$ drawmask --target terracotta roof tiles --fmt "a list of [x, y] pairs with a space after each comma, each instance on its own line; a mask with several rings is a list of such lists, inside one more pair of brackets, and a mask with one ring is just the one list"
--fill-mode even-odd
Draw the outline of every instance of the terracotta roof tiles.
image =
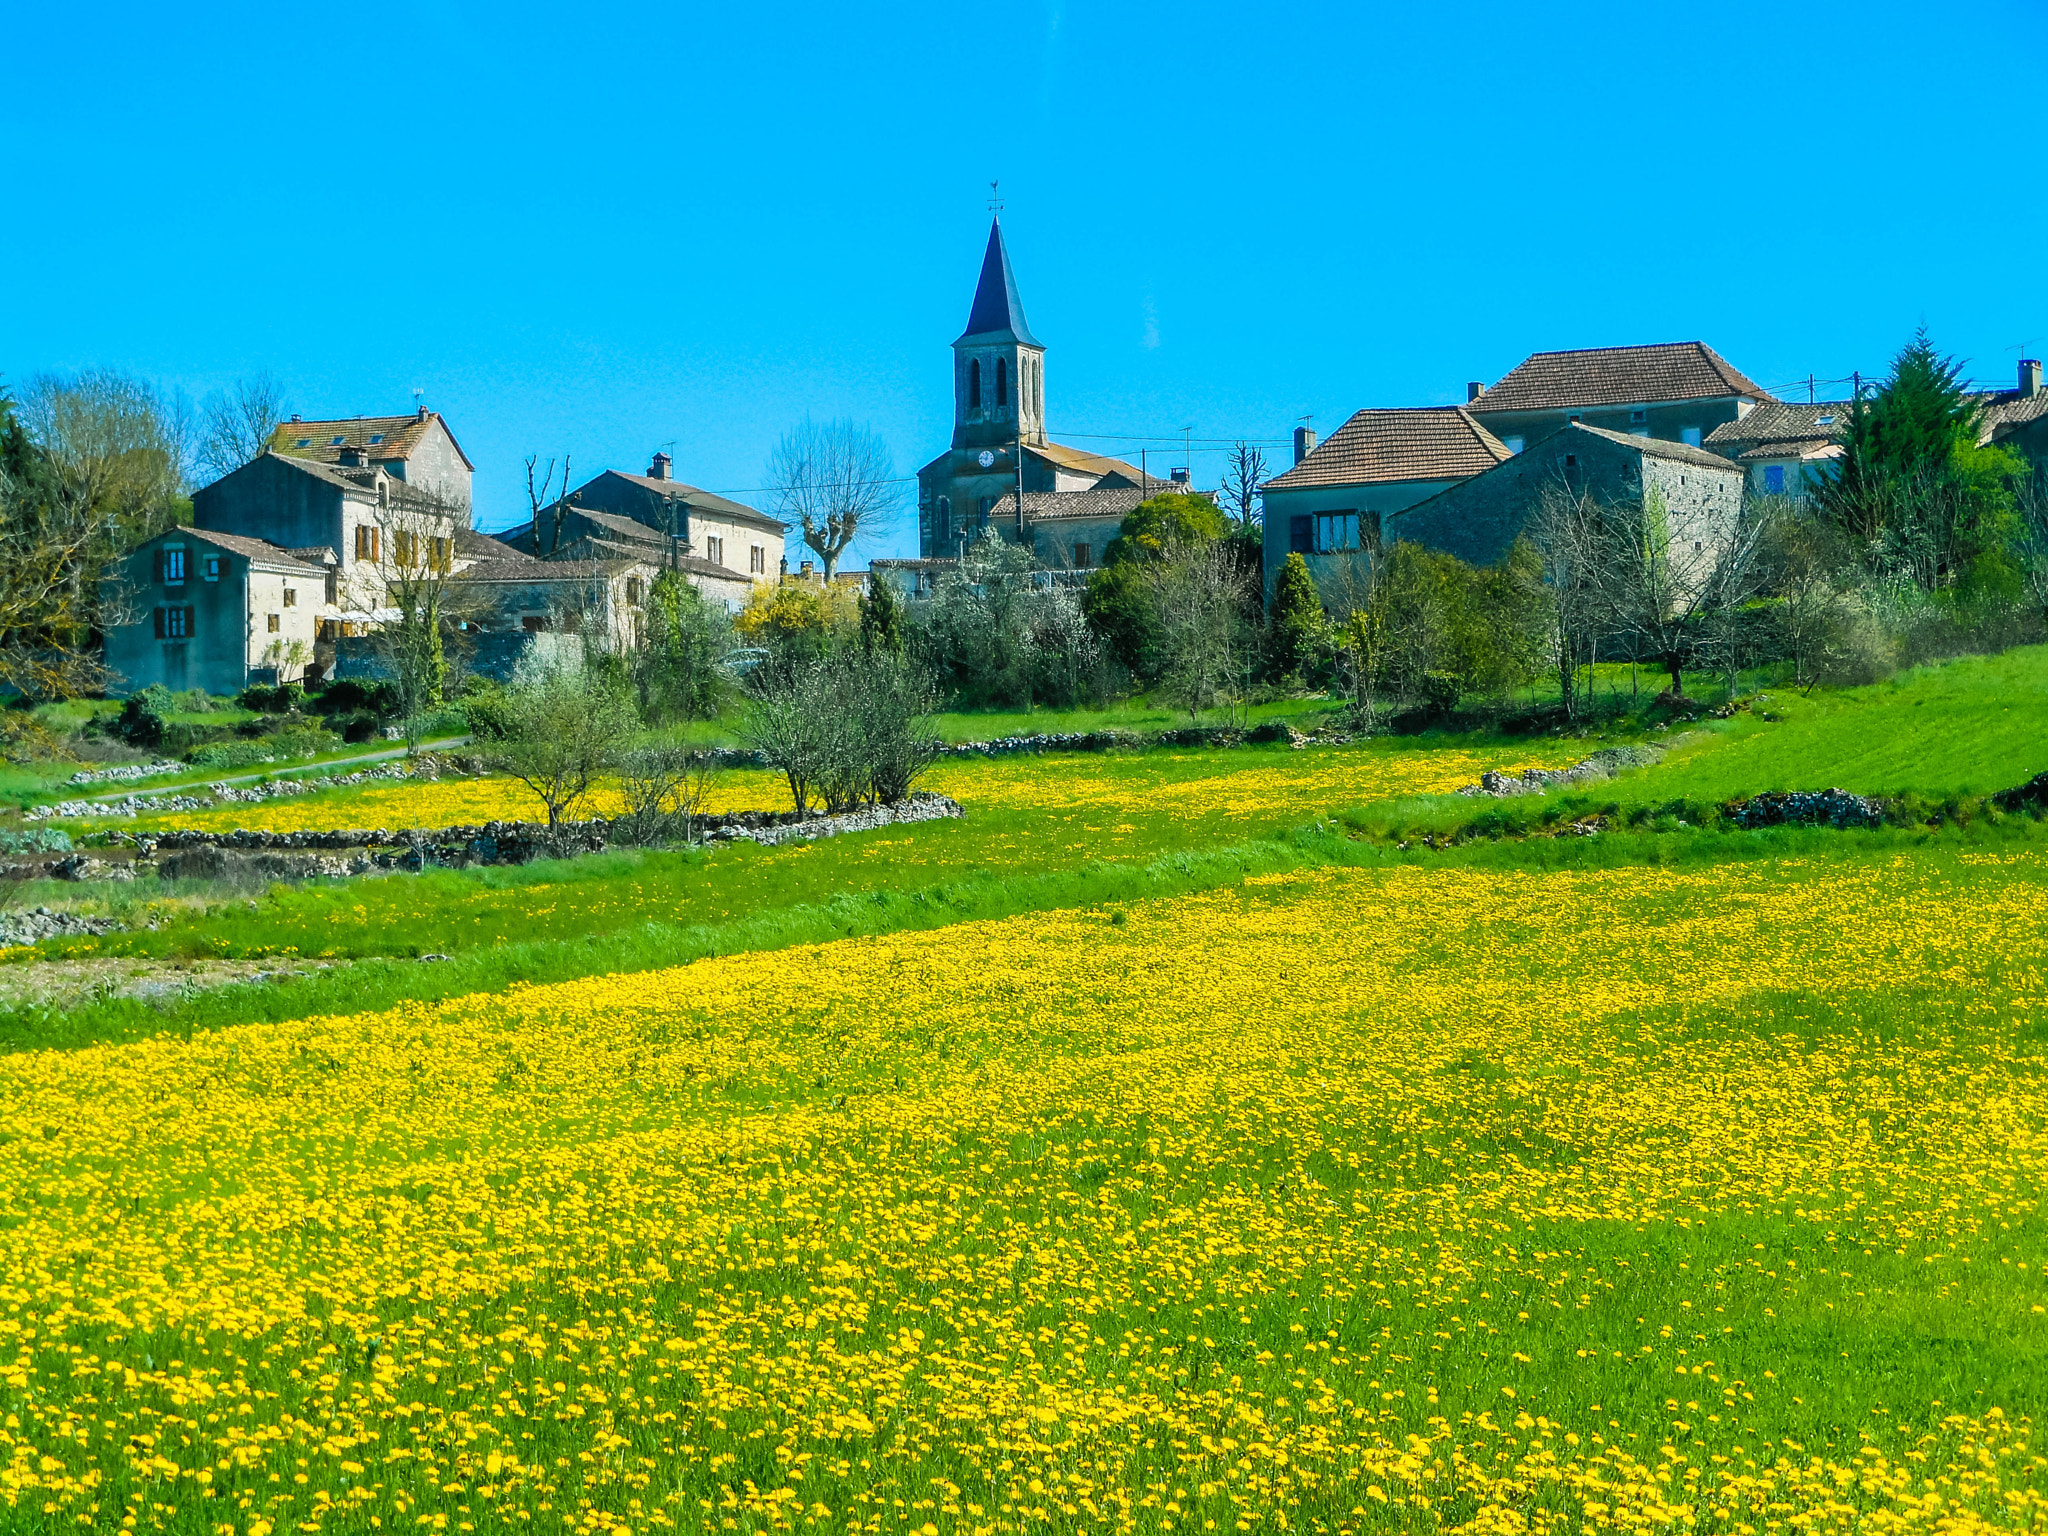
[[1478, 415], [1506, 412], [1563, 410], [1741, 396], [1767, 402], [1771, 396], [1700, 341], [1536, 353], [1467, 405]]
[[1507, 448], [1461, 406], [1360, 410], [1296, 466], [1268, 483], [1269, 489], [1461, 479], [1483, 472], [1511, 456]]

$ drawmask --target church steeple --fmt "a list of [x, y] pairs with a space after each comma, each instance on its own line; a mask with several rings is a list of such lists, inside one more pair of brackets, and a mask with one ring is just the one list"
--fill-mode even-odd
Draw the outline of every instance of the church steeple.
[[1001, 448], [1014, 443], [1041, 446], [1045, 443], [1043, 395], [1043, 346], [1029, 330], [998, 217], [993, 221], [966, 329], [953, 345], [956, 356], [955, 449]]
[[1004, 241], [999, 217], [992, 224], [976, 291], [965, 331], [955, 345], [970, 341], [983, 342], [1010, 340], [1032, 347], [1042, 347], [1029, 330]]

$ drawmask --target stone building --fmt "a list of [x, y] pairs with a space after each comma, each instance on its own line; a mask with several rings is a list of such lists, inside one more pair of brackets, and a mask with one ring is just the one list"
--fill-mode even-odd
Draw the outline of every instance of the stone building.
[[1703, 446], [1743, 467], [1752, 493], [1802, 499], [1813, 483], [1832, 468], [1843, 452], [1839, 442], [1853, 406], [1848, 401], [1799, 404], [1773, 402], [1757, 404], [1739, 419], [1721, 424], [1707, 435]]
[[276, 454], [320, 464], [340, 465], [346, 458], [358, 465], [368, 465], [457, 511], [465, 525], [472, 502], [473, 468], [441, 416], [423, 407], [409, 415], [307, 421], [295, 416], [274, 430], [268, 447]]
[[1547, 488], [1554, 487], [1607, 500], [1632, 499], [1654, 489], [1663, 499], [1674, 539], [1725, 545], [1733, 537], [1743, 506], [1745, 471], [1741, 466], [1706, 449], [1579, 424], [1562, 427], [1526, 450], [1391, 516], [1386, 538], [1409, 541], [1482, 565], [1498, 562], [1531, 521]]
[[1044, 347], [1028, 326], [998, 219], [992, 225], [966, 328], [953, 344], [954, 425], [951, 446], [917, 473], [920, 556], [924, 560], [956, 558], [962, 545], [992, 527], [1006, 537], [1030, 545], [1048, 568], [1084, 568], [1097, 563], [1124, 516], [1152, 493], [1187, 488], [1185, 483], [1151, 477], [1127, 462], [1049, 441], [1045, 425]]
[[1469, 384], [1466, 410], [1514, 453], [1571, 423], [1701, 447], [1708, 433], [1774, 398], [1702, 342], [1690, 342], [1535, 353], [1491, 387]]
[[645, 476], [608, 469], [542, 511], [539, 521], [529, 520], [497, 534], [498, 540], [538, 559], [635, 560], [680, 570], [708, 597], [734, 611], [745, 606], [754, 583], [779, 579], [786, 553], [786, 525], [754, 508], [676, 480], [669, 454], [656, 453]]
[[129, 620], [107, 628], [103, 660], [116, 677], [108, 691], [118, 697], [158, 683], [175, 691], [199, 688], [218, 695], [236, 694], [253, 681], [273, 682], [298, 676], [313, 657], [317, 617], [324, 602], [327, 574], [321, 567], [262, 540], [185, 526], [147, 540], [120, 563], [109, 596]]
[[1351, 557], [1380, 548], [1388, 522], [1395, 514], [1511, 457], [1505, 446], [1460, 406], [1360, 410], [1320, 445], [1306, 428], [1296, 430], [1296, 464], [1265, 485], [1263, 566], [1269, 598], [1287, 555], [1299, 552], [1320, 581]]

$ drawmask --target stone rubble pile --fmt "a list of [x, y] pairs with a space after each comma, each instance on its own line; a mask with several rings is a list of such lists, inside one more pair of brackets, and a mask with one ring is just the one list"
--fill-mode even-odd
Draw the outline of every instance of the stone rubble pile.
[[1884, 802], [1836, 788], [1821, 791], [1773, 792], [1723, 806], [1723, 816], [1735, 825], [1747, 829], [1786, 825], [1826, 826], [1837, 829], [1882, 826], [1885, 820]]
[[67, 782], [76, 786], [129, 781], [171, 773], [188, 771], [188, 765], [173, 761], [160, 760], [147, 763], [81, 770], [73, 774]]
[[0, 912], [0, 946], [12, 947], [32, 944], [54, 937], [97, 936], [122, 930], [123, 925], [114, 919], [86, 916], [65, 912], [53, 912], [46, 907], [39, 907], [30, 912]]
[[1562, 770], [1531, 768], [1512, 776], [1495, 771], [1484, 772], [1479, 784], [1466, 786], [1456, 791], [1459, 795], [1508, 798], [1542, 793], [1551, 788], [1607, 780], [1625, 768], [1654, 764], [1662, 754], [1651, 748], [1623, 746], [1597, 752], [1580, 763]]

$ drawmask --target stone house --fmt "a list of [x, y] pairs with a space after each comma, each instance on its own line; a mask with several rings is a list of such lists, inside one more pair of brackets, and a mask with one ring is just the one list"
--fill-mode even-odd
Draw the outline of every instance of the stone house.
[[472, 501], [473, 468], [441, 416], [422, 407], [410, 415], [307, 421], [295, 416], [272, 432], [269, 451], [291, 458], [338, 466], [346, 458], [359, 465], [372, 465], [426, 497], [446, 503], [466, 525]]
[[1834, 401], [1803, 404], [1771, 402], [1757, 404], [1739, 419], [1723, 423], [1708, 434], [1702, 446], [1737, 463], [1745, 470], [1751, 493], [1803, 500], [1809, 487], [1841, 457], [1840, 438], [1852, 408], [1850, 401]]
[[784, 566], [787, 530], [781, 521], [746, 505], [676, 480], [669, 454], [656, 453], [645, 476], [608, 469], [544, 510], [538, 522], [530, 519], [497, 535], [500, 541], [542, 559], [645, 559], [683, 571], [700, 590], [732, 611], [744, 606], [754, 582], [776, 580]]
[[1702, 342], [1690, 342], [1535, 353], [1491, 387], [1469, 384], [1466, 409], [1514, 454], [1571, 423], [1702, 447], [1708, 433], [1774, 398]]
[[1980, 443], [1993, 443], [2014, 450], [2032, 466], [2037, 476], [2048, 473], [2048, 391], [2043, 384], [2043, 365], [2039, 360], [2023, 359], [2019, 362], [2016, 390], [1979, 393], [1973, 397], [1980, 406]]
[[1547, 487], [1558, 487], [1604, 500], [1632, 499], [1653, 490], [1661, 496], [1674, 538], [1700, 546], [1728, 544], [1738, 527], [1744, 500], [1745, 469], [1706, 449], [1579, 424], [1562, 427], [1523, 452], [1399, 512], [1389, 519], [1388, 540], [1407, 540], [1481, 566], [1499, 561], [1529, 524]]
[[120, 563], [110, 596], [130, 621], [107, 628], [103, 659], [115, 676], [108, 693], [119, 697], [158, 683], [177, 692], [198, 687], [218, 696], [236, 694], [252, 682], [296, 681], [313, 657], [317, 617], [325, 596], [326, 571], [267, 541], [187, 526], [162, 533], [139, 546]]
[[1294, 466], [1265, 485], [1263, 566], [1268, 598], [1289, 553], [1302, 554], [1319, 582], [1328, 580], [1341, 564], [1381, 546], [1389, 520], [1403, 510], [1510, 458], [1507, 448], [1461, 406], [1360, 410], [1320, 445], [1306, 428], [1296, 430]]

